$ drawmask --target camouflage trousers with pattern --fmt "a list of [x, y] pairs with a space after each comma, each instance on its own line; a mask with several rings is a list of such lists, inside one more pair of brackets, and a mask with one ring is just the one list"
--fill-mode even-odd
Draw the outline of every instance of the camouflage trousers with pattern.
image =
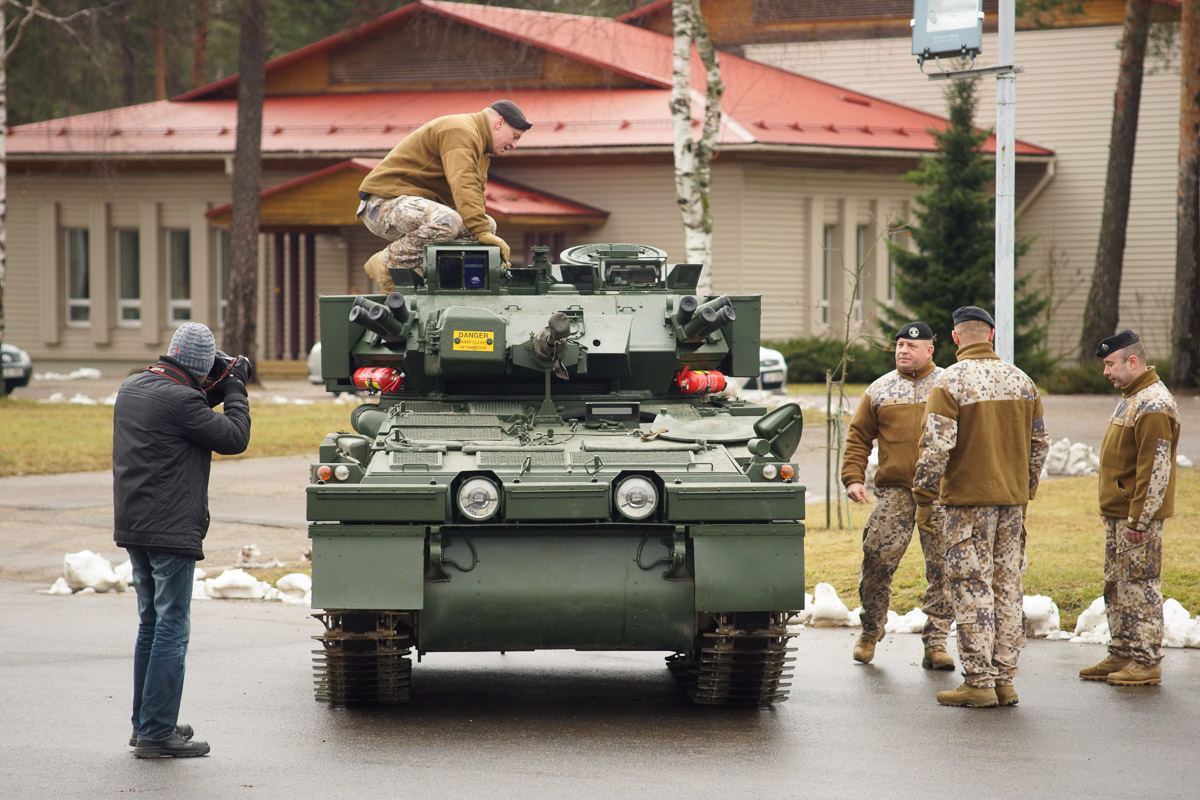
[[[863, 532], [863, 558], [859, 589], [862, 611], [860, 617], [864, 634], [879, 633], [883, 631], [891, 599], [893, 577], [911, 541], [915, 520], [915, 505], [911, 490], [901, 487], [876, 487], [875, 492], [877, 501]], [[930, 529], [920, 531], [920, 543], [924, 556], [927, 585], [924, 597], [923, 611], [928, 617], [921, 637], [925, 646], [944, 646], [953, 620], [953, 612], [945, 577], [943, 556], [944, 548], [939, 539], [941, 528], [942, 506], [934, 506]]]
[[957, 625], [958, 650], [966, 683], [974, 687], [1011, 685], [1016, 674], [1019, 653], [1026, 643], [1024, 620], [1022, 578], [1025, 562], [1024, 505], [1003, 506], [947, 506], [944, 533], [947, 546], [945, 562]]
[[[421, 270], [423, 265], [423, 249], [425, 245], [474, 238], [464, 227], [461, 215], [450, 207], [426, 198], [415, 196], [401, 196], [390, 198], [372, 196], [360, 205], [359, 217], [368, 230], [391, 243], [379, 253], [377, 269], [381, 274], [373, 274], [370, 266], [364, 267], [369, 275], [383, 286], [392, 284], [387, 268], [399, 268]], [[490, 232], [496, 232], [496, 221], [487, 215]]]
[[1163, 520], [1154, 520], [1148, 525], [1144, 540], [1135, 544], [1125, 539], [1126, 519], [1105, 517], [1106, 539], [1104, 577], [1104, 597], [1111, 636], [1108, 651], [1117, 657], [1131, 659], [1144, 666], [1158, 665], [1163, 657], [1161, 647], [1164, 623], [1161, 581]]

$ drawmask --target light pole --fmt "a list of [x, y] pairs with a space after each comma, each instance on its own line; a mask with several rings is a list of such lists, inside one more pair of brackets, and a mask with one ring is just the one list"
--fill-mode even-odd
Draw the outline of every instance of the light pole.
[[[1001, 358], [1011, 362], [1014, 357], [1015, 188], [1015, 77], [1022, 70], [1014, 64], [1015, 0], [999, 0], [997, 66], [931, 73], [929, 79], [959, 79], [994, 73], [997, 79], [995, 146], [995, 231], [994, 290], [995, 350]], [[914, 0], [912, 51], [921, 65], [928, 58], [953, 57], [975, 57], [981, 50], [983, 12], [981, 0]]]

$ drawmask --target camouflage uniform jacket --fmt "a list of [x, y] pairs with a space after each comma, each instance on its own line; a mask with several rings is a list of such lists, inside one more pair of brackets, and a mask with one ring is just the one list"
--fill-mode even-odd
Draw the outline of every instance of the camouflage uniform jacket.
[[1180, 415], [1176, 400], [1157, 376], [1154, 366], [1121, 390], [1123, 395], [1108, 423], [1101, 448], [1100, 481], [1100, 506], [1102, 515], [1117, 518], [1125, 517], [1128, 527], [1144, 531], [1150, 521], [1172, 516], [1175, 484], [1175, 461], [1180, 431]]
[[382, 197], [417, 196], [432, 200], [455, 209], [462, 217], [464, 226], [474, 236], [489, 232], [490, 228], [485, 212], [485, 188], [493, 143], [486, 112], [439, 117], [423, 125], [400, 141], [360, 184], [359, 192]]
[[896, 369], [875, 380], [867, 389], [858, 405], [847, 434], [841, 474], [843, 485], [865, 482], [865, 471], [874, 440], [879, 443], [879, 464], [875, 479], [876, 486], [911, 488], [914, 468], [918, 454], [926, 399], [942, 371], [932, 360], [915, 372], [909, 374]]
[[1000, 359], [987, 341], [959, 347], [958, 362], [944, 370], [927, 401], [922, 448], [914, 474], [914, 497], [920, 505], [927, 505], [940, 496], [942, 504], [953, 506], [989, 506], [1024, 505], [1034, 498], [1049, 445], [1040, 397], [1032, 380], [1015, 366]]

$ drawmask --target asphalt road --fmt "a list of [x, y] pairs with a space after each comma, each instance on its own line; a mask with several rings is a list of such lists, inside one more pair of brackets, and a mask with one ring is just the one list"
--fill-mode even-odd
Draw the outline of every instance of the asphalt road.
[[920, 642], [916, 635], [891, 636], [881, 644], [874, 665], [857, 665], [849, 658], [855, 632], [839, 629], [801, 631], [792, 698], [769, 710], [694, 707], [675, 685], [657, 654], [551, 652], [430, 656], [414, 667], [414, 700], [407, 706], [384, 710], [330, 709], [312, 700], [309, 637], [320, 629], [303, 608], [253, 601], [197, 601], [193, 613], [193, 632], [182, 718], [213, 746], [208, 758], [178, 760], [136, 760], [127, 746], [135, 601], [128, 595], [57, 597], [38, 594], [30, 584], [0, 582], [0, 709], [0, 795], [13, 798], [104, 798], [146, 794], [174, 798], [384, 797], [523, 798], [601, 797], [656, 798], [928, 797], [942, 795], [993, 798], [1195, 797], [1195, 746], [1200, 737], [1200, 652], [1171, 650], [1161, 688], [1119, 688], [1079, 681], [1075, 672], [1103, 657], [1103, 647], [1034, 640], [1024, 653], [1017, 685], [1022, 702], [1014, 708], [978, 710], [939, 707], [933, 694], [959, 682], [955, 673], [930, 673], [919, 668]]

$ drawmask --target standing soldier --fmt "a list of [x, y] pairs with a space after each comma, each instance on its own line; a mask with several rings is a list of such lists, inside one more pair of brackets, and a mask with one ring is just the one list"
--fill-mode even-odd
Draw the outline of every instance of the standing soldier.
[[993, 348], [994, 322], [986, 310], [969, 305], [953, 311], [953, 339], [958, 346], [957, 363], [945, 369], [927, 401], [924, 432], [913, 481], [919, 526], [930, 517], [935, 499], [945, 506], [944, 540], [946, 570], [958, 632], [958, 650], [965, 680], [957, 689], [937, 693], [938, 703], [952, 706], [985, 707], [1018, 703], [1013, 684], [1019, 653], [1025, 643], [1022, 580], [1025, 538], [1023, 520], [1026, 505], [1035, 495], [1048, 446], [1039, 394], [1032, 380], [1015, 366], [999, 359]]
[[[864, 664], [873, 660], [876, 643], [883, 638], [894, 574], [911, 540], [915, 514], [912, 484], [926, 399], [942, 371], [932, 360], [934, 349], [932, 329], [920, 320], [901, 326], [895, 337], [895, 369], [873, 382], [861, 398], [848, 432], [841, 476], [848, 495], [857, 504], [868, 499], [863, 477], [874, 440], [879, 442], [879, 467], [875, 477], [877, 503], [868, 519], [863, 534], [863, 557], [860, 586], [862, 632], [853, 650], [853, 659]], [[932, 518], [933, 524], [920, 528], [920, 543], [925, 558], [927, 586], [923, 608], [928, 618], [922, 636], [925, 649], [922, 665], [925, 669], [952, 670], [955, 663], [944, 647], [953, 617], [944, 576], [943, 548], [939, 546], [940, 506]]]
[[1176, 454], [1180, 431], [1180, 416], [1176, 400], [1157, 376], [1155, 366], [1146, 366], [1147, 354], [1137, 334], [1127, 329], [1099, 342], [1096, 353], [1104, 362], [1104, 374], [1123, 393], [1107, 426], [1101, 448], [1099, 501], [1106, 532], [1104, 579], [1104, 596], [1111, 637], [1106, 658], [1096, 665], [1080, 671], [1083, 680], [1104, 680], [1115, 685], [1156, 685], [1161, 683], [1163, 616], [1161, 588], [1162, 539], [1163, 520], [1173, 514]]

